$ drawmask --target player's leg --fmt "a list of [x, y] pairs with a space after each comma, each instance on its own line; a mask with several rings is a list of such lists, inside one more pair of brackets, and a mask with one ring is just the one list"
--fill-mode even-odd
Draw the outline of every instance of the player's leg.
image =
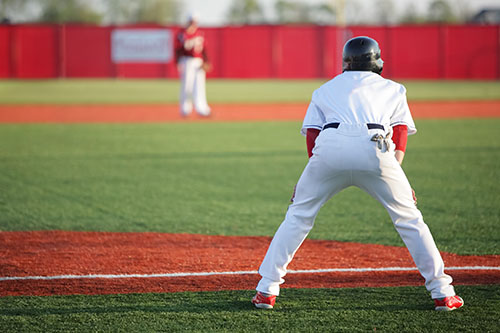
[[433, 299], [456, 295], [454, 289], [451, 285], [452, 278], [444, 272], [444, 263], [428, 227], [424, 221], [421, 213], [414, 204], [411, 187], [404, 172], [392, 154], [379, 152], [377, 156], [380, 160], [379, 169], [372, 172], [361, 172], [357, 174], [354, 181], [355, 185], [363, 189], [379, 201], [387, 210], [397, 230], [408, 249], [418, 269], [425, 280], [426, 287], [431, 293]]
[[180, 75], [181, 83], [179, 100], [180, 110], [181, 114], [185, 116], [191, 114], [193, 106], [192, 100], [193, 88], [195, 77], [195, 72], [192, 59], [191, 57], [182, 57], [180, 60]]
[[289, 207], [284, 220], [275, 234], [264, 259], [258, 271], [262, 277], [256, 289], [260, 292], [273, 295], [279, 295], [280, 284], [284, 282], [283, 278], [286, 273], [286, 269], [298, 249], [305, 239], [312, 228], [316, 217], [322, 205], [333, 195], [349, 185], [350, 177], [342, 175], [342, 171], [336, 171], [325, 167], [324, 161], [313, 155], [297, 183], [295, 195], [293, 202]]
[[199, 67], [197, 63], [195, 78], [194, 89], [193, 94], [193, 98], [195, 106], [196, 111], [201, 115], [206, 116], [210, 115], [211, 110], [207, 102], [206, 93], [206, 73], [202, 66], [203, 62], [199, 58]]

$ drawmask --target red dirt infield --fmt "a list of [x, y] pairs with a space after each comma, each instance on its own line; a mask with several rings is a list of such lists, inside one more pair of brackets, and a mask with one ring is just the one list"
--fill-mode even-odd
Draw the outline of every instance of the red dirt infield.
[[[302, 120], [307, 109], [308, 103], [288, 103], [276, 104], [220, 104], [212, 105], [213, 113], [212, 117], [204, 118], [194, 114], [188, 117], [184, 118], [179, 114], [177, 105], [168, 104], [164, 105], [153, 104], [149, 105], [18, 105], [0, 105], [0, 123], [138, 123], [161, 122], [200, 121], [255, 121]], [[464, 101], [410, 102], [413, 118], [458, 118], [481, 117], [500, 117], [500, 99], [490, 101]]]
[[[47, 231], [26, 232], [0, 232], [0, 296], [19, 295], [115, 294], [124, 293], [236, 290], [254, 289], [259, 278], [256, 272], [271, 239], [267, 237], [220, 236], [180, 234]], [[421, 286], [424, 281], [416, 270], [383, 270], [383, 268], [415, 268], [406, 248], [401, 247], [318, 240], [306, 240], [288, 269], [293, 270], [347, 269], [343, 271], [299, 273], [288, 273], [284, 288], [378, 287], [385, 286]], [[458, 285], [475, 284], [500, 284], [500, 255], [470, 256], [442, 253], [446, 266], [455, 269], [448, 272]], [[356, 271], [357, 268], [381, 268], [380, 271]], [[473, 269], [472, 267], [497, 267], [489, 270]], [[195, 273], [211, 273], [204, 276]], [[209, 275], [214, 272], [222, 273], [218, 275]], [[101, 277], [109, 274], [113, 277]], [[50, 279], [39, 277], [55, 277]]]

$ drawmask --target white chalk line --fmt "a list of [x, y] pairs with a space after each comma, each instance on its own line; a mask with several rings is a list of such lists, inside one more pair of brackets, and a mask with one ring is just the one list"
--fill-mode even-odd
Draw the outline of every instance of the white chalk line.
[[[140, 278], [161, 278], [184, 277], [192, 277], [215, 276], [225, 275], [229, 276], [234, 275], [247, 275], [258, 274], [258, 271], [228, 271], [224, 272], [187, 272], [155, 274], [100, 274], [78, 275], [65, 275], [43, 276], [22, 276], [0, 277], [0, 281], [34, 280], [82, 279], [117, 279]], [[358, 273], [367, 272], [381, 272], [404, 271], [417, 271], [416, 267], [383, 267], [381, 268], [339, 268], [325, 269], [303, 270], [291, 270], [287, 271], [287, 274], [308, 274], [348, 272]], [[480, 270], [500, 270], [500, 266], [461, 266], [457, 267], [448, 267], [444, 270], [467, 270], [471, 271]]]

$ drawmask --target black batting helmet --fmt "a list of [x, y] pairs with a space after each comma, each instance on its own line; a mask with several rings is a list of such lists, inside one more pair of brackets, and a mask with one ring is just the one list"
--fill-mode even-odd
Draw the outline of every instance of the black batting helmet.
[[381, 51], [379, 45], [374, 39], [364, 36], [353, 38], [347, 41], [343, 49], [343, 71], [370, 71], [379, 74], [382, 72], [383, 66], [383, 61], [381, 58]]

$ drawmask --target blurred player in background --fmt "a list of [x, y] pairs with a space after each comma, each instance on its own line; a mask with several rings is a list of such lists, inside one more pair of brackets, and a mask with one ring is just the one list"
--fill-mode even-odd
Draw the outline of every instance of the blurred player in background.
[[197, 113], [203, 116], [209, 116], [212, 112], [207, 102], [205, 82], [206, 80], [206, 72], [211, 70], [211, 65], [208, 59], [206, 51], [206, 41], [203, 33], [198, 28], [198, 23], [199, 17], [197, 13], [189, 14], [187, 26], [177, 34], [175, 42], [175, 59], [180, 75], [181, 82], [180, 99], [180, 111], [183, 116], [187, 116], [193, 111], [193, 104]]

